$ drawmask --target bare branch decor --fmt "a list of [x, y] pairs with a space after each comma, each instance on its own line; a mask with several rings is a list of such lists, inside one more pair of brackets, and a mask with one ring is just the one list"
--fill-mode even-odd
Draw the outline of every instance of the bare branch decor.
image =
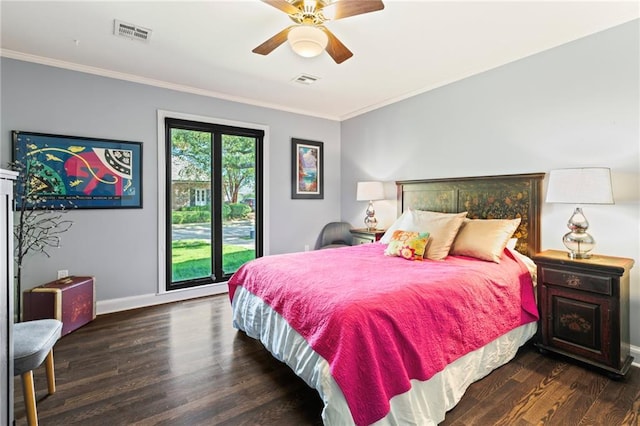
[[40, 193], [49, 183], [47, 179], [55, 179], [35, 157], [30, 157], [26, 162], [12, 161], [8, 166], [19, 174], [15, 182], [15, 193], [26, 201], [18, 205], [14, 222], [15, 252], [16, 271], [15, 275], [16, 295], [16, 309], [17, 321], [21, 320], [22, 277], [23, 267], [27, 255], [38, 252], [50, 258], [49, 249], [60, 247], [60, 235], [69, 230], [73, 223], [71, 220], [65, 219], [65, 215], [69, 209], [74, 207], [73, 200], [66, 200], [57, 205], [53, 206]]

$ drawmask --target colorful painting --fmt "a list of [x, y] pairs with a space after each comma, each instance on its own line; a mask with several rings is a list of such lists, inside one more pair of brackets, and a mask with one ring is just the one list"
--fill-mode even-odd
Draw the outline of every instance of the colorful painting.
[[323, 199], [323, 143], [296, 139], [292, 139], [292, 199]]
[[115, 208], [142, 208], [142, 144], [138, 142], [130, 142], [13, 131], [14, 162], [20, 162], [28, 171], [31, 180], [29, 184], [31, 192], [26, 200], [19, 190], [16, 197], [17, 206], [22, 206], [23, 201], [29, 203], [30, 198], [37, 196], [38, 201], [36, 208], [63, 208], [70, 204], [73, 208], [86, 209]]

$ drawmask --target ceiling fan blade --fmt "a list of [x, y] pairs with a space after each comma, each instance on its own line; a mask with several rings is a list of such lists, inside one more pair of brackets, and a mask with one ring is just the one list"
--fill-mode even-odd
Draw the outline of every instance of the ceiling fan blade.
[[289, 15], [298, 13], [299, 9], [290, 3], [285, 0], [262, 0], [263, 2], [268, 4], [284, 12]]
[[252, 52], [257, 54], [266, 55], [270, 53], [286, 41], [288, 33], [293, 26], [289, 26], [272, 37], [263, 43], [252, 50]]
[[328, 42], [325, 50], [328, 51], [327, 52], [338, 65], [353, 56], [353, 53], [330, 31], [326, 27], [322, 26], [318, 28], [320, 28], [325, 32], [328, 37]]
[[339, 1], [335, 1], [322, 9], [323, 13], [328, 19], [335, 20], [357, 15], [367, 13], [384, 9], [384, 3], [380, 0], [341, 0]]

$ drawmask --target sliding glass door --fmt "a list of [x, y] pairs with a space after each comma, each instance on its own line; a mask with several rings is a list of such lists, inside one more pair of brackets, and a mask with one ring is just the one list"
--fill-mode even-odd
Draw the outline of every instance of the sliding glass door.
[[262, 255], [262, 131], [167, 118], [165, 122], [167, 170], [167, 224], [166, 282], [168, 290], [226, 281], [243, 263]]

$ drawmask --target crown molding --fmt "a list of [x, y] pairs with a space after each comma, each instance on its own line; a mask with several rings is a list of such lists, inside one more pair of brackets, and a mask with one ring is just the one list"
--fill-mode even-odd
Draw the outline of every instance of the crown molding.
[[4, 57], [17, 60], [34, 63], [69, 70], [115, 79], [187, 93], [255, 106], [265, 108], [335, 121], [340, 121], [339, 117], [318, 114], [307, 111], [295, 109], [284, 106], [226, 94], [168, 82], [110, 70], [39, 56], [11, 50], [3, 48], [0, 52], [0, 57]]

